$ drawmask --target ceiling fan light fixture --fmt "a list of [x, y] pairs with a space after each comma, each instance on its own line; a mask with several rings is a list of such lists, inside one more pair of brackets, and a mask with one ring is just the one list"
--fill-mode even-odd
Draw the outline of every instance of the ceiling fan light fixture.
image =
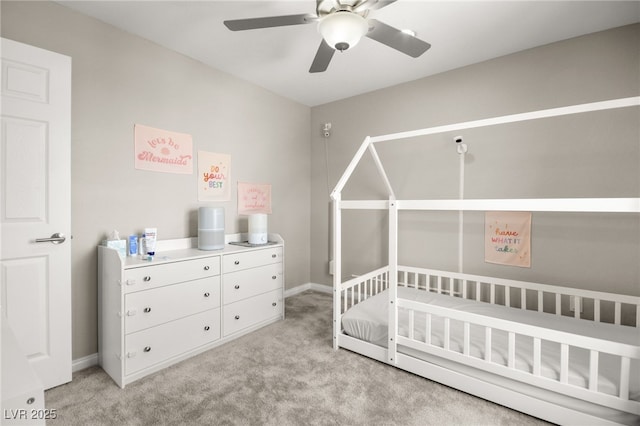
[[328, 15], [321, 20], [318, 25], [318, 30], [328, 45], [337, 50], [342, 51], [346, 50], [355, 46], [368, 31], [368, 27], [367, 20], [359, 14], [347, 11], [338, 11]]

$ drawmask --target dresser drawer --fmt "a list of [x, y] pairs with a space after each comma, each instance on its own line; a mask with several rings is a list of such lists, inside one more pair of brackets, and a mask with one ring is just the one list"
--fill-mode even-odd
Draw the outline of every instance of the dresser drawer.
[[281, 288], [283, 279], [283, 263], [276, 263], [274, 264], [249, 269], [231, 273], [224, 274], [223, 279], [223, 304], [228, 304], [260, 294]]
[[153, 288], [169, 284], [213, 276], [220, 274], [220, 257], [218, 256], [203, 258], [177, 262], [172, 262], [127, 269], [124, 271], [123, 290], [126, 293], [140, 290]]
[[190, 315], [219, 307], [220, 303], [220, 276], [214, 276], [167, 286], [125, 294], [125, 333], [127, 334]]
[[223, 256], [223, 269], [224, 273], [234, 272], [239, 270], [256, 267], [283, 261], [283, 247], [271, 247], [273, 248], [268, 248], [239, 253], [230, 254]]
[[231, 304], [223, 306], [223, 326], [224, 330], [223, 335], [228, 336], [243, 329], [264, 321], [282, 316], [283, 310], [283, 305], [282, 290], [280, 289]]
[[210, 310], [135, 333], [129, 334], [125, 337], [125, 374], [130, 374], [213, 341], [220, 338], [220, 308]]

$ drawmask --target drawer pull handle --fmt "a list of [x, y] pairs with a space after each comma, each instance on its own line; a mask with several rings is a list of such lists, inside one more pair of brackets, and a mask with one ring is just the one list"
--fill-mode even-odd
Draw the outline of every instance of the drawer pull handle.
[[151, 347], [149, 346], [148, 346], [144, 348], [144, 352], [149, 352], [151, 351]]
[[31, 397], [27, 399], [26, 403], [29, 405], [33, 404], [34, 402], [35, 404], [35, 398], [33, 397]]
[[211, 268], [207, 265], [208, 266], [204, 266], [204, 270], [207, 271]]
[[149, 313], [151, 312], [151, 308], [150, 307], [146, 307], [145, 309], [144, 307], [144, 311], [145, 313]]
[[210, 293], [209, 292], [205, 292], [204, 295], [205, 299], [206, 298], [210, 296]]
[[235, 285], [234, 287], [235, 289], [239, 289], [241, 287], [239, 285]]
[[275, 275], [271, 277], [273, 278], [272, 279], [274, 280], [278, 277]]
[[210, 330], [210, 326], [205, 326], [204, 329], [205, 331], [209, 331]]
[[238, 316], [237, 314], [235, 317], [236, 320], [239, 320], [240, 318], [239, 314]]
[[143, 281], [148, 282], [152, 279], [151, 278], [150, 276], [145, 276], [143, 279]]
[[278, 256], [276, 254], [272, 254], [272, 258], [276, 258]]
[[274, 302], [272, 304], [273, 307], [277, 306], [277, 304], [278, 303]]
[[237, 259], [234, 263], [235, 265], [239, 265], [240, 263], [239, 259], [238, 261]]

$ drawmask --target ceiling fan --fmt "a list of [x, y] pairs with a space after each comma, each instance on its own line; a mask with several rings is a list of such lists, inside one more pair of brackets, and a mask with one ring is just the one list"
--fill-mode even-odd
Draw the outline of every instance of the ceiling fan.
[[417, 38], [413, 35], [397, 29], [377, 20], [368, 17], [370, 11], [380, 9], [398, 0], [316, 0], [316, 14], [300, 14], [232, 20], [224, 21], [225, 26], [232, 31], [238, 31], [313, 23], [318, 21], [318, 30], [323, 38], [310, 68], [309, 73], [322, 72], [326, 70], [336, 50], [343, 52], [355, 46], [363, 36], [368, 37], [412, 57], [417, 58], [430, 48], [430, 44]]

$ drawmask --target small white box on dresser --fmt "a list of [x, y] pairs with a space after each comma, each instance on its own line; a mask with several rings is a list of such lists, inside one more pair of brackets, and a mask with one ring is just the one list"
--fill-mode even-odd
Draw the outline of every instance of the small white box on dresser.
[[98, 247], [99, 287], [99, 363], [120, 387], [166, 367], [284, 318], [284, 242], [278, 234], [269, 234], [269, 244], [249, 247], [228, 244], [246, 241], [246, 234], [225, 235], [226, 243], [223, 250], [211, 251], [198, 250], [197, 238], [158, 241], [154, 261], [149, 261], [138, 258], [121, 258], [116, 250], [102, 246]]

